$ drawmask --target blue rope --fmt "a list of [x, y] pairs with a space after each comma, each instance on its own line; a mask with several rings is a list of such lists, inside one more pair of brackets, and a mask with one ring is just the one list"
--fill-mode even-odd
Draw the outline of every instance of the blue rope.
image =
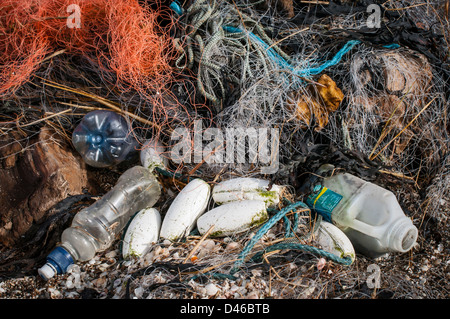
[[[270, 46], [259, 37], [253, 33], [252, 32], [248, 32], [249, 37], [254, 41], [259, 43], [265, 49], [274, 62], [278, 64], [281, 68], [292, 69], [292, 68], [289, 63], [272, 48], [268, 47]], [[229, 33], [239, 33], [243, 32], [242, 30], [236, 27], [228, 26], [223, 26], [224, 31], [228, 32]]]
[[[283, 69], [287, 69], [295, 75], [302, 77], [308, 77], [319, 74], [329, 67], [333, 66], [337, 64], [342, 60], [343, 56], [353, 49], [357, 45], [362, 42], [359, 40], [350, 40], [337, 52], [333, 58], [327, 61], [319, 66], [303, 69], [297, 70], [273, 49], [268, 46], [263, 40], [251, 32], [248, 32], [249, 37], [263, 46], [266, 50], [269, 56], [275, 63]], [[223, 26], [224, 31], [231, 33], [237, 33], [244, 32], [239, 28], [231, 26]], [[384, 45], [383, 47], [390, 49], [396, 49], [401, 46], [393, 42], [393, 44]]]
[[[300, 76], [307, 77], [319, 74], [327, 68], [331, 66], [335, 65], [340, 62], [343, 56], [350, 51], [353, 47], [362, 42], [358, 40], [351, 40], [346, 43], [343, 48], [340, 49], [332, 59], [317, 67], [310, 68], [297, 70], [282, 57], [271, 48], [260, 38], [251, 32], [248, 32], [249, 37], [260, 44], [266, 49], [268, 54], [276, 64], [277, 63], [281, 68], [290, 70], [294, 74]], [[231, 33], [238, 33], [243, 32], [240, 28], [229, 26], [223, 26], [224, 31]]]
[[315, 75], [319, 74], [327, 68], [331, 66], [333, 66], [339, 63], [344, 55], [354, 48], [354, 46], [362, 42], [358, 40], [350, 40], [341, 48], [331, 60], [327, 61], [323, 64], [320, 66], [313, 68], [306, 69], [295, 71], [297, 70], [292, 70], [294, 73], [300, 76], [308, 76]]
[[176, 14], [176, 15], [181, 16], [184, 12], [183, 8], [181, 7], [177, 1], [173, 1], [169, 6]]

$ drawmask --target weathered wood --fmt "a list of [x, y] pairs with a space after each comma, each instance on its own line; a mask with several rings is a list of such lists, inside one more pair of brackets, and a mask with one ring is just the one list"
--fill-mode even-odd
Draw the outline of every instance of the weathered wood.
[[[80, 156], [55, 133], [49, 127], [43, 127], [36, 138], [28, 140], [28, 146], [24, 148], [24, 143], [10, 143], [10, 147], [0, 147], [0, 156], [3, 160], [0, 169], [0, 245], [11, 247], [34, 225], [43, 222], [47, 218], [46, 213], [54, 205], [69, 196], [81, 194], [88, 184], [88, 178], [85, 165]], [[16, 132], [10, 139], [18, 138]]]

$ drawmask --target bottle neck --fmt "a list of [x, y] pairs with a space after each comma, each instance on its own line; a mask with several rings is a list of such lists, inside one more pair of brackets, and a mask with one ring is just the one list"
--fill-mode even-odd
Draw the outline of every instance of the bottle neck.
[[392, 251], [401, 252], [406, 252], [410, 250], [416, 242], [418, 234], [418, 230], [417, 229], [409, 218], [405, 217], [399, 219], [392, 224], [388, 231], [386, 235], [387, 245]]

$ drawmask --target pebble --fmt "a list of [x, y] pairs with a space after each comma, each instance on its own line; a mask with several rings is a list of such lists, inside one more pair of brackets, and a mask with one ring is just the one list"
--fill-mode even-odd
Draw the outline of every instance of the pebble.
[[320, 258], [317, 264], [317, 268], [318, 270], [322, 270], [325, 266], [327, 264], [327, 260], [326, 262], [325, 258]]
[[239, 243], [235, 242], [232, 242], [228, 243], [225, 249], [225, 250], [229, 251], [233, 251], [238, 249], [242, 246]]
[[254, 291], [250, 292], [246, 297], [248, 299], [260, 299], [258, 292]]
[[121, 285], [122, 283], [122, 279], [119, 278], [117, 279], [113, 282], [113, 287], [115, 288]]
[[70, 278], [66, 280], [66, 288], [71, 289], [74, 287], [74, 283], [73, 282]]
[[214, 250], [216, 245], [213, 239], [208, 239], [201, 243], [200, 247], [199, 245], [199, 250], [197, 256], [199, 257], [197, 258], [202, 258], [211, 254]]
[[117, 255], [117, 251], [115, 250], [113, 250], [105, 254], [105, 257], [108, 258], [115, 258]]
[[142, 298], [144, 291], [145, 291], [143, 287], [139, 287], [135, 289], [134, 288], [134, 293], [136, 298]]
[[211, 283], [210, 283], [206, 285], [205, 288], [206, 291], [205, 291], [208, 296], [212, 296], [216, 294], [219, 290], [219, 289], [215, 284]]

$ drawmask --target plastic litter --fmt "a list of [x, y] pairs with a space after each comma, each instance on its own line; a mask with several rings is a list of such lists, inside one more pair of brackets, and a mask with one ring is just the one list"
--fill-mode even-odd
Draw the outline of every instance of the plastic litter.
[[254, 200], [245, 200], [243, 201], [231, 202], [217, 207], [200, 216], [197, 222], [197, 226], [199, 233], [203, 235], [205, 233], [209, 230], [211, 226], [214, 226], [209, 237], [221, 237], [228, 236], [248, 230], [253, 227], [258, 226], [268, 220], [268, 215], [264, 201]]
[[216, 204], [222, 204], [236, 201], [247, 200], [260, 200], [265, 202], [267, 207], [271, 207], [275, 206], [279, 203], [281, 194], [283, 187], [271, 183], [267, 180], [255, 178], [246, 178], [237, 178], [224, 181], [214, 186], [212, 193], [212, 196]]
[[417, 241], [418, 231], [410, 219], [406, 217], [395, 196], [392, 192], [372, 183], [368, 182], [348, 173], [344, 173], [325, 178], [321, 183], [314, 186], [314, 191], [308, 198], [306, 202], [313, 210], [322, 215], [325, 221], [332, 222], [348, 236], [356, 250], [372, 258], [380, 257], [390, 252], [408, 252]]
[[145, 208], [153, 206], [158, 200], [161, 193], [161, 188], [155, 176], [148, 170], [141, 166], [136, 166], [125, 171], [119, 179], [117, 184], [97, 202], [77, 213], [74, 218], [70, 227], [63, 231], [61, 238], [61, 244], [48, 255], [46, 264], [37, 271], [46, 281], [56, 274], [65, 273], [68, 266], [77, 261], [87, 261], [93, 258], [97, 252], [103, 251], [111, 245], [116, 236], [127, 224], [132, 215]]
[[210, 196], [210, 186], [204, 181], [200, 179], [194, 179], [185, 186], [176, 197], [166, 213], [161, 226], [160, 237], [171, 241], [175, 241], [188, 234], [195, 226], [198, 217], [205, 212]]
[[152, 139], [145, 142], [140, 153], [140, 159], [142, 166], [152, 170], [157, 167], [164, 169], [168, 166], [168, 159], [163, 156], [165, 149], [163, 145], [156, 139]]
[[124, 259], [128, 259], [132, 257], [140, 257], [146, 253], [153, 243], [158, 242], [161, 223], [161, 216], [158, 210], [154, 208], [145, 208], [137, 213], [126, 228], [122, 244], [122, 254]]
[[97, 110], [86, 114], [80, 123], [75, 129], [72, 135], [72, 141], [75, 148], [80, 154], [85, 162], [89, 165], [95, 167], [107, 167], [115, 165], [129, 158], [137, 152], [138, 143], [131, 133], [130, 128], [125, 118], [113, 111]]

